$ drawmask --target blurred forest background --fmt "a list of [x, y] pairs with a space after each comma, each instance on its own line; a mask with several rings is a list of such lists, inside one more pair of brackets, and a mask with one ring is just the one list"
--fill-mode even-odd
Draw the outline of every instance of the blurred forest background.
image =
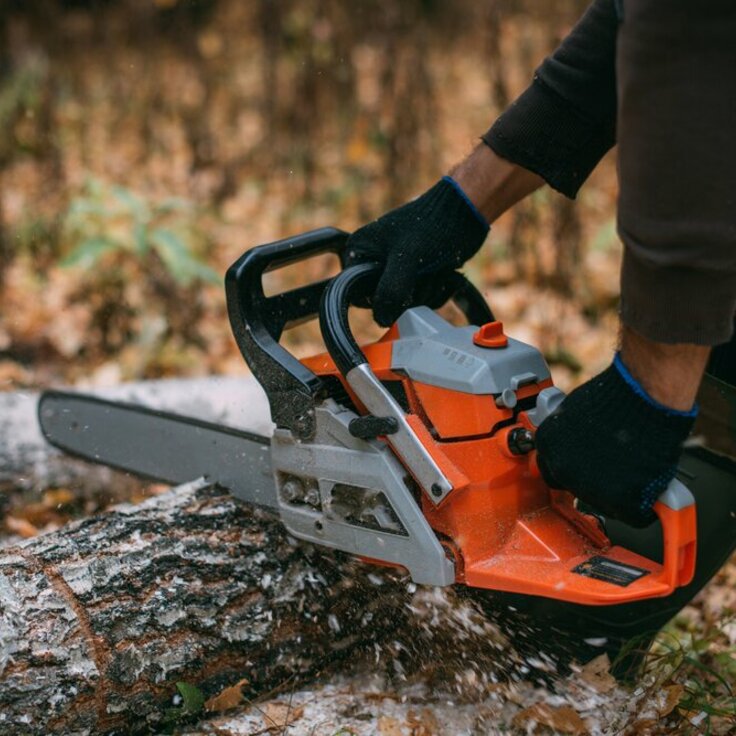
[[[585, 10], [585, 1], [471, 0], [359, 0], [4, 0], [0, 12], [0, 390], [68, 382], [112, 383], [124, 379], [246, 371], [229, 331], [221, 279], [227, 266], [248, 247], [327, 224], [352, 229], [424, 190], [472, 148], [495, 117], [529, 82], [535, 68]], [[494, 229], [483, 252], [466, 269], [516, 336], [541, 345], [564, 389], [597, 371], [609, 360], [615, 336], [620, 247], [615, 235], [615, 169], [612, 155], [601, 164], [574, 203], [546, 188], [505, 216]], [[301, 353], [316, 350], [314, 329], [294, 332], [288, 338]], [[318, 264], [305, 273], [317, 277]]]

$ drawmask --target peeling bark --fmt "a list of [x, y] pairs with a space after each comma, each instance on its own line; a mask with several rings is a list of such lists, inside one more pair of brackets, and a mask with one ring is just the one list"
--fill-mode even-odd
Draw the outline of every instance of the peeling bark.
[[142, 732], [162, 721], [179, 681], [195, 684], [207, 695], [215, 694], [227, 685], [248, 678], [248, 698], [288, 680], [297, 682], [342, 655], [366, 648], [396, 629], [408, 615], [406, 585], [387, 580], [378, 588], [369, 583], [364, 570], [359, 576], [349, 571], [356, 564], [332, 555], [317, 556], [309, 547], [293, 544], [275, 521], [254, 514], [223, 491], [196, 481], [136, 506], [126, 505], [7, 550], [0, 556], [0, 729], [6, 736], [59, 733]]

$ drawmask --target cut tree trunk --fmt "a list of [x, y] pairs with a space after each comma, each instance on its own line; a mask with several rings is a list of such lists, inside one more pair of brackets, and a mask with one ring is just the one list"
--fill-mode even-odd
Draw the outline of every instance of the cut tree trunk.
[[173, 708], [177, 682], [195, 686], [208, 698], [245, 679], [244, 695], [250, 700], [273, 688], [302, 685], [319, 672], [350, 670], [359, 661], [403, 677], [409, 669], [452, 683], [457, 673], [473, 671], [472, 686], [485, 687], [496, 672], [508, 669], [512, 654], [493, 626], [470, 604], [438, 591], [417, 590], [397, 576], [290, 540], [276, 521], [248, 509], [224, 491], [198, 480], [136, 505], [126, 505], [0, 552], [0, 730], [5, 736], [145, 732], [186, 715], [187, 707]]
[[389, 625], [388, 614], [397, 622], [407, 595], [406, 586], [390, 581], [378, 589], [372, 585], [358, 586], [336, 558], [322, 558], [318, 567], [310, 559], [311, 549], [291, 543], [276, 522], [253, 514], [223, 491], [196, 481], [135, 506], [128, 505], [3, 551], [0, 557], [0, 730], [4, 735], [97, 733], [118, 730], [143, 731], [165, 719], [177, 682], [187, 682], [211, 696], [224, 686], [247, 678], [251, 695], [317, 670], [329, 659], [373, 640], [376, 631]]
[[[391, 680], [421, 675], [422, 682], [484, 692], [489, 685], [527, 666], [474, 601], [452, 590], [418, 589], [399, 575], [290, 540], [277, 520], [240, 503], [224, 490], [195, 480], [137, 505], [125, 505], [11, 547], [0, 548], [0, 733], [9, 736], [48, 734], [145, 733], [194, 716], [191, 703], [176, 704], [184, 682], [208, 699], [240, 682], [246, 700], [310, 684], [317, 675], [373, 671]], [[36, 396], [0, 395], [0, 468], [7, 481], [30, 490], [74, 478], [92, 492], [105, 490], [106, 476], [47, 447], [36, 427]], [[234, 379], [192, 380], [126, 386], [105, 394], [268, 434], [271, 428], [264, 396], [254, 381]]]

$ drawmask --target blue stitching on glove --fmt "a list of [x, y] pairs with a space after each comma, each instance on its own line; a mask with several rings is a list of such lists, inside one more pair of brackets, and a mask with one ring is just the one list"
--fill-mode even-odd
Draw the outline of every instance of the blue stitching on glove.
[[614, 365], [623, 379], [632, 390], [641, 398], [652, 406], [670, 416], [677, 416], [689, 418], [693, 418], [697, 416], [699, 409], [697, 402], [693, 405], [692, 409], [688, 411], [677, 410], [666, 406], [660, 403], [650, 396], [640, 384], [634, 378], [624, 364], [620, 356], [620, 352], [617, 352], [614, 359]]
[[441, 179], [452, 185], [457, 192], [469, 207], [474, 215], [482, 224], [487, 230], [490, 230], [490, 225], [486, 219], [467, 195], [458, 183], [458, 182], [448, 175], [444, 175]]

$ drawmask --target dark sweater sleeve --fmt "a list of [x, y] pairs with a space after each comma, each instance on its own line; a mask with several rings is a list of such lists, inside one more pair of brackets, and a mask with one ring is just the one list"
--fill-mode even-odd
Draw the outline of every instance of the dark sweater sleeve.
[[539, 67], [530, 86], [498, 119], [482, 138], [497, 154], [538, 174], [553, 188], [572, 198], [602, 157], [615, 144], [616, 98], [615, 55], [618, 20], [614, 0], [595, 0], [582, 18], [553, 54]]

